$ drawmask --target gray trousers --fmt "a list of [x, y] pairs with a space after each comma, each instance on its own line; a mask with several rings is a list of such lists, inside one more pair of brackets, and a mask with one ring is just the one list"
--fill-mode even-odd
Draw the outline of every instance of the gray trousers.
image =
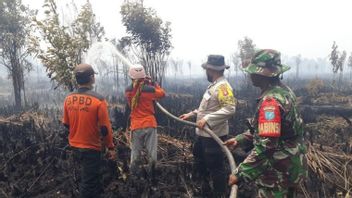
[[132, 130], [132, 135], [131, 156], [131, 162], [130, 169], [131, 173], [135, 175], [139, 173], [140, 172], [139, 167], [141, 163], [141, 153], [144, 148], [146, 148], [148, 157], [149, 167], [150, 171], [154, 171], [153, 170], [157, 161], [157, 129], [155, 128], [146, 128], [144, 129], [140, 129], [133, 131]]

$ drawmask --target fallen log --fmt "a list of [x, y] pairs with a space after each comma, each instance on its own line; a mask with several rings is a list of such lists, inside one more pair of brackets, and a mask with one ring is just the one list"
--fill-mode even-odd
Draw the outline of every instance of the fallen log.
[[335, 115], [348, 117], [352, 117], [352, 107], [347, 106], [327, 105], [301, 105], [300, 108], [301, 111], [305, 121], [308, 121], [313, 120], [314, 122], [315, 117], [318, 117], [316, 115], [326, 114], [327, 115]]
[[13, 121], [2, 119], [0, 117], [0, 124], [9, 124], [19, 126], [23, 126], [23, 123]]

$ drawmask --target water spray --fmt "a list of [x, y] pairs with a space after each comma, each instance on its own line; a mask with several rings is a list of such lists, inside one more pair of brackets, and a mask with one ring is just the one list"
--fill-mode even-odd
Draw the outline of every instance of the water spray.
[[[203, 130], [211, 136], [218, 144], [222, 149], [226, 156], [230, 165], [231, 171], [232, 172], [234, 172], [236, 168], [236, 164], [232, 154], [229, 149], [225, 146], [223, 141], [210, 129], [206, 126]], [[183, 120], [172, 114], [163, 107], [158, 101], [155, 102], [158, 108], [165, 114], [171, 118], [175, 120], [190, 126], [197, 127], [197, 124], [189, 121]], [[130, 61], [123, 56], [118, 50], [115, 50], [116, 54], [122, 62], [130, 67], [134, 66], [133, 65]], [[231, 191], [230, 198], [237, 198], [238, 185], [233, 185], [231, 189]]]

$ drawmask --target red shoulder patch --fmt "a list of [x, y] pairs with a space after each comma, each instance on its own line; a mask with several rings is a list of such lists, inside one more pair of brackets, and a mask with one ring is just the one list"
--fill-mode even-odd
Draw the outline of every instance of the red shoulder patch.
[[222, 90], [223, 96], [228, 96], [229, 92], [228, 94], [228, 89], [226, 85], [224, 85], [220, 87], [221, 92]]
[[258, 125], [258, 130], [259, 136], [264, 137], [280, 137], [281, 135], [281, 116], [279, 103], [273, 98], [269, 97], [269, 98], [264, 99], [259, 110]]

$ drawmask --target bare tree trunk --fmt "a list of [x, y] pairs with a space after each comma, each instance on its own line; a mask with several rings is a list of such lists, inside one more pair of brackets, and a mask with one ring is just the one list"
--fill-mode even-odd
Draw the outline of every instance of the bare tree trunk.
[[15, 100], [15, 109], [17, 110], [21, 110], [22, 106], [21, 101], [21, 90], [22, 84], [21, 77], [22, 71], [20, 67], [19, 61], [17, 55], [17, 49], [16, 44], [17, 43], [13, 42], [13, 46], [12, 51], [10, 57], [10, 62], [12, 70], [11, 72], [13, 83], [14, 92]]
[[342, 86], [343, 78], [343, 72], [340, 72], [339, 76], [339, 80], [338, 85], [339, 90], [341, 90]]
[[28, 102], [26, 97], [25, 82], [23, 70], [21, 68], [20, 72], [21, 70], [20, 75], [21, 73], [21, 88], [23, 93], [24, 105], [25, 107], [28, 106]]
[[21, 101], [21, 82], [19, 76], [18, 66], [14, 66], [12, 73], [12, 78], [14, 91], [15, 101], [15, 109], [17, 110], [21, 110], [22, 106]]
[[24, 103], [25, 107], [28, 106], [28, 101], [26, 95], [25, 84], [23, 79], [22, 83], [23, 83], [22, 89], [23, 93]]
[[[116, 79], [116, 88], [118, 92], [119, 88], [119, 65], [117, 60], [113, 61], [115, 62], [115, 67], [116, 77], [115, 75]], [[116, 59], [115, 57], [114, 59]]]
[[128, 70], [127, 65], [124, 64], [124, 76], [125, 86], [129, 85], [128, 84]]

